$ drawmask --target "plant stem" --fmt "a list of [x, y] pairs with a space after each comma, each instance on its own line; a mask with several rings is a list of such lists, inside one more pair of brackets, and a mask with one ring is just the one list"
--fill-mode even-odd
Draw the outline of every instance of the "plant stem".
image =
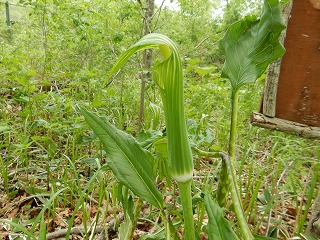
[[233, 165], [235, 161], [235, 152], [236, 142], [237, 128], [238, 108], [239, 94], [239, 90], [235, 90], [237, 91], [233, 91], [231, 98], [231, 105], [232, 109], [231, 116], [231, 120], [230, 133], [228, 150], [229, 158]]
[[143, 202], [141, 198], [139, 198], [136, 204], [136, 206], [134, 212], [134, 219], [131, 220], [132, 225], [130, 226], [132, 226], [127, 235], [126, 238], [129, 240], [133, 239], [134, 231], [136, 227], [140, 213], [140, 212], [142, 205]]
[[228, 152], [230, 163], [234, 181], [235, 186], [237, 190], [238, 197], [240, 200], [239, 188], [237, 182], [236, 172], [235, 165], [235, 158], [237, 130], [238, 107], [239, 97], [239, 90], [237, 90], [232, 92], [231, 101], [231, 106], [232, 110], [231, 115], [230, 134], [229, 139]]
[[243, 209], [240, 197], [239, 196], [239, 192], [237, 187], [236, 180], [233, 176], [232, 171], [232, 164], [230, 160], [225, 154], [222, 154], [222, 160], [225, 162], [228, 169], [229, 176], [230, 180], [230, 189], [232, 201], [237, 218], [238, 223], [244, 240], [252, 240], [253, 236], [249, 227], [246, 220]]
[[194, 240], [195, 238], [194, 220], [193, 217], [192, 201], [191, 192], [191, 187], [192, 179], [189, 180], [185, 182], [178, 182], [178, 186], [180, 194], [184, 218], [184, 238], [182, 239], [190, 240]]
[[237, 218], [244, 240], [252, 240], [253, 238], [252, 234], [246, 220], [243, 209], [241, 199], [239, 192], [239, 188], [237, 182], [236, 172], [235, 165], [235, 151], [236, 147], [237, 125], [238, 110], [239, 94], [239, 89], [232, 92], [231, 102], [232, 108], [231, 119], [230, 134], [228, 150], [229, 159], [223, 156], [223, 161], [226, 163], [228, 170], [230, 181], [230, 188], [231, 196], [234, 208]]
[[[229, 159], [231, 162], [231, 166], [232, 170], [233, 178], [236, 179], [236, 173], [234, 165], [235, 165], [235, 150], [237, 130], [237, 115], [238, 107], [239, 91], [233, 91], [231, 97], [231, 110], [232, 108], [231, 116], [230, 133], [228, 147], [228, 151]], [[217, 200], [220, 207], [225, 207], [227, 204], [228, 194], [230, 190], [230, 184], [232, 184], [230, 181], [230, 177], [228, 171], [228, 167], [225, 161], [222, 161], [220, 176], [219, 184], [217, 194]], [[236, 186], [235, 185], [236, 189], [239, 189], [238, 186], [237, 182], [235, 182]]]

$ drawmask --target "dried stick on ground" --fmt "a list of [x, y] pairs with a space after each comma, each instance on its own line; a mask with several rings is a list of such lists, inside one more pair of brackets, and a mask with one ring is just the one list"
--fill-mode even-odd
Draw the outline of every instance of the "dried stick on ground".
[[[46, 239], [49, 240], [66, 236], [68, 229], [61, 229], [55, 232], [50, 233], [46, 235]], [[73, 227], [70, 232], [71, 235], [84, 235], [86, 232], [85, 228], [82, 226], [78, 226], [80, 227]], [[96, 233], [99, 233], [103, 231], [103, 227], [99, 226], [94, 229], [90, 230], [88, 231], [92, 231], [92, 230]]]
[[[61, 229], [55, 232], [49, 233], [46, 236], [46, 240], [51, 240], [57, 238], [63, 237], [67, 235], [68, 229]], [[78, 226], [80, 227], [75, 227], [71, 228], [70, 234], [73, 235], [83, 235], [87, 232], [85, 232], [85, 228], [82, 226]], [[90, 233], [92, 231], [94, 231], [94, 233], [101, 233], [99, 236], [99, 239], [106, 239], [102, 236], [105, 234], [101, 234], [103, 233], [105, 229], [101, 226], [98, 226], [94, 229], [89, 229]], [[110, 231], [114, 229], [115, 222], [114, 218], [113, 220], [109, 222], [107, 230]], [[121, 222], [122, 221], [124, 217], [123, 214], [119, 214], [118, 218]]]
[[252, 112], [250, 120], [252, 125], [261, 127], [273, 130], [276, 130], [288, 133], [297, 135], [301, 137], [312, 139], [320, 139], [320, 127], [314, 127], [303, 124], [297, 123], [290, 121], [273, 117], [268, 117], [260, 113]]

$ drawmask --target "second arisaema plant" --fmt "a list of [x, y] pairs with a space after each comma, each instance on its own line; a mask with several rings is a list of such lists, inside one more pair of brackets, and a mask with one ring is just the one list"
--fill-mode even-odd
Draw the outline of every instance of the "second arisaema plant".
[[229, 79], [231, 84], [231, 119], [228, 152], [228, 157], [223, 159], [222, 165], [221, 176], [218, 192], [218, 201], [220, 205], [224, 206], [226, 201], [227, 194], [230, 190], [234, 207], [244, 239], [253, 239], [250, 230], [245, 220], [240, 200], [236, 178], [235, 161], [235, 155], [237, 128], [237, 124], [239, 93], [241, 87], [246, 84], [255, 82], [265, 71], [269, 63], [281, 57], [286, 51], [279, 41], [279, 37], [285, 26], [281, 14], [281, 6], [278, 0], [265, 0], [260, 20], [253, 17], [247, 17], [243, 20], [236, 23], [230, 26], [221, 42], [222, 48], [225, 54], [225, 62], [222, 71], [222, 77]]

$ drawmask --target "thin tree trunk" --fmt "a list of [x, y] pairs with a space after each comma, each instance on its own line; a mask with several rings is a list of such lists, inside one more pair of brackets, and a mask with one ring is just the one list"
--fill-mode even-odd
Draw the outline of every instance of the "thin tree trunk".
[[[148, 73], [142, 74], [142, 79], [140, 97], [139, 121], [138, 131], [140, 131], [142, 128], [144, 120], [144, 115], [145, 95], [145, 91], [147, 79], [150, 79], [151, 75], [150, 72], [146, 72]], [[154, 0], [146, 0], [146, 6], [147, 7], [143, 8], [145, 13], [144, 16], [144, 35], [146, 35], [152, 32], [151, 27], [150, 27], [154, 12]], [[150, 50], [145, 50], [143, 54], [143, 67], [148, 70], [151, 66], [152, 60], [152, 51]]]

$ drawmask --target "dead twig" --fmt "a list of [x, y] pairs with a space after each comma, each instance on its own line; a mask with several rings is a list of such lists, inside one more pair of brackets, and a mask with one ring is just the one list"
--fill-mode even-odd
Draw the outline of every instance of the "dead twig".
[[[106, 239], [105, 236], [105, 228], [101, 226], [97, 226], [96, 228], [92, 229], [88, 229], [87, 232], [84, 226], [77, 226], [79, 227], [75, 227], [71, 228], [70, 233], [72, 235], [83, 235], [86, 233], [91, 233], [93, 230], [95, 234], [96, 233], [99, 233], [99, 235], [98, 239], [101, 240]], [[61, 229], [54, 232], [46, 234], [46, 240], [51, 240], [56, 238], [60, 238], [66, 236], [68, 232], [68, 229]], [[112, 231], [114, 229], [115, 225], [115, 219], [114, 219], [110, 221], [106, 230], [108, 231]], [[123, 214], [119, 214], [118, 218], [121, 222], [124, 218], [124, 216]]]

